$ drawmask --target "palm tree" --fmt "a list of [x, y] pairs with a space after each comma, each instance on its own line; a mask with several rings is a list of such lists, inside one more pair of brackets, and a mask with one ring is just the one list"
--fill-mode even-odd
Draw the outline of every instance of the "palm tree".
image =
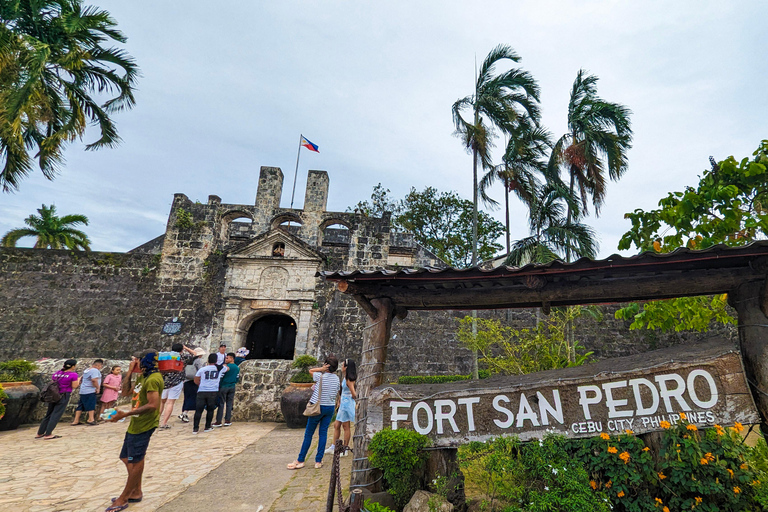
[[41, 209], [37, 210], [40, 215], [31, 215], [23, 222], [29, 227], [15, 229], [6, 233], [0, 241], [0, 245], [4, 247], [15, 247], [20, 238], [31, 236], [38, 237], [33, 248], [44, 248], [57, 249], [66, 248], [72, 250], [90, 250], [90, 240], [84, 232], [72, 227], [79, 224], [88, 225], [87, 216], [77, 214], [69, 215], [60, 218], [56, 214], [55, 204], [48, 207], [43, 204]]
[[[613, 181], [618, 181], [627, 169], [627, 151], [631, 148], [632, 132], [630, 125], [631, 110], [620, 104], [607, 102], [598, 97], [596, 85], [598, 77], [586, 74], [585, 70], [579, 70], [571, 91], [568, 109], [568, 132], [557, 141], [552, 152], [550, 163], [551, 169], [557, 170], [562, 166], [566, 167], [569, 177], [571, 194], [578, 186], [582, 213], [587, 214], [588, 201], [590, 197], [597, 216], [605, 199], [606, 189], [605, 171], [607, 166], [608, 176]], [[575, 219], [574, 211], [569, 205], [566, 217], [568, 223]]]
[[[453, 104], [452, 111], [456, 132], [473, 159], [473, 202], [474, 206], [473, 225], [473, 250], [472, 265], [477, 265], [478, 164], [486, 169], [492, 168], [491, 156], [490, 152], [497, 129], [505, 133], [512, 130], [516, 121], [524, 114], [537, 123], [540, 116], [538, 107], [539, 95], [539, 88], [535, 80], [529, 73], [517, 68], [495, 75], [495, 67], [498, 62], [506, 60], [516, 63], [521, 59], [510, 46], [500, 44], [490, 52], [483, 62], [476, 79], [474, 94], [458, 100]], [[468, 110], [471, 116], [468, 121], [461, 114]]]
[[568, 205], [576, 201], [562, 183], [550, 181], [546, 183], [529, 205], [529, 221], [530, 235], [514, 243], [505, 261], [506, 265], [522, 266], [529, 263], [547, 263], [554, 260], [576, 257], [585, 257], [594, 258], [598, 250], [595, 231], [587, 225], [576, 222], [567, 222], [566, 215]]
[[482, 177], [479, 187], [480, 196], [485, 203], [496, 204], [494, 200], [487, 195], [487, 190], [496, 180], [500, 180], [504, 186], [505, 198], [505, 211], [506, 253], [510, 253], [510, 232], [509, 193], [514, 192], [523, 203], [530, 206], [541, 185], [537, 177], [538, 174], [545, 175], [547, 170], [546, 155], [551, 146], [551, 140], [550, 133], [545, 129], [536, 125], [530, 119], [523, 117], [517, 122], [508, 135], [509, 139], [502, 159], [503, 163], [492, 168]]
[[18, 189], [20, 180], [32, 170], [33, 160], [37, 159], [39, 167], [48, 180], [53, 178], [63, 160], [62, 152], [66, 144], [82, 137], [89, 123], [99, 126], [100, 138], [86, 146], [88, 150], [115, 146], [120, 140], [109, 114], [134, 107], [133, 89], [139, 73], [134, 60], [123, 50], [103, 45], [115, 41], [124, 43], [126, 38], [116, 27], [116, 23], [106, 11], [90, 6], [82, 6], [82, 0], [18, 0], [0, 3], [0, 158], [5, 160], [0, 171], [0, 185], [5, 193]]

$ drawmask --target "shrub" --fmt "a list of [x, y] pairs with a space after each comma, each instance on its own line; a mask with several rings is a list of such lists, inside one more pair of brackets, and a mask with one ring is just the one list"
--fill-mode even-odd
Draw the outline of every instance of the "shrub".
[[483, 443], [473, 442], [460, 447], [458, 457], [467, 487], [478, 492], [484, 497], [483, 510], [508, 512], [525, 511], [607, 512], [609, 508], [608, 499], [602, 491], [594, 492], [590, 487], [587, 473], [579, 462], [573, 459], [567, 449], [567, 440], [562, 436], [548, 435], [542, 440], [522, 444], [517, 437], [499, 437]]
[[298, 373], [291, 377], [290, 382], [301, 383], [309, 383], [314, 381], [308, 371], [309, 368], [316, 365], [318, 361], [315, 357], [308, 355], [303, 355], [296, 358], [292, 364], [292, 367], [299, 369]]
[[374, 502], [369, 499], [365, 500], [362, 512], [396, 512], [391, 509], [377, 502]]
[[4, 400], [8, 398], [8, 396], [4, 391], [2, 386], [0, 384], [0, 418], [2, 418], [4, 414], [6, 409], [5, 408]]
[[371, 440], [369, 447], [369, 460], [372, 465], [382, 470], [384, 479], [388, 486], [388, 491], [393, 497], [398, 507], [402, 508], [419, 488], [420, 476], [427, 458], [426, 454], [423, 449], [429, 444], [429, 439], [425, 436], [411, 430], [400, 429], [396, 430], [385, 429], [376, 433]]
[[32, 362], [21, 359], [17, 359], [0, 363], [0, 382], [17, 382], [30, 380], [32, 371], [36, 370], [36, 365]]

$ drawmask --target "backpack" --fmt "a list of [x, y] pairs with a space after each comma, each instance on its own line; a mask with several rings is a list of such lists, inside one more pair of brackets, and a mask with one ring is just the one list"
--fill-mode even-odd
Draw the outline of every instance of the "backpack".
[[58, 380], [52, 380], [52, 382], [48, 384], [40, 394], [40, 401], [47, 403], [56, 403], [60, 401], [62, 397], [59, 386]]

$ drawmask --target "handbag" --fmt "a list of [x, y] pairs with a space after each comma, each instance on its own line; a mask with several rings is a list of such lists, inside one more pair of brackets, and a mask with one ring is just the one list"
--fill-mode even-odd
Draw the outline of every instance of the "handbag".
[[316, 403], [309, 402], [304, 410], [303, 415], [308, 417], [315, 416], [321, 414], [320, 403], [322, 395], [322, 387], [323, 377], [321, 373], [321, 377], [318, 383], [318, 399]]

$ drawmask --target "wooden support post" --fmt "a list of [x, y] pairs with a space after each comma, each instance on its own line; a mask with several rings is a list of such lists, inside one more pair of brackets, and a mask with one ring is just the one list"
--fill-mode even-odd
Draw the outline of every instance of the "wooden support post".
[[768, 309], [764, 306], [768, 297], [765, 292], [766, 282], [752, 282], [741, 285], [736, 292], [731, 294], [730, 301], [736, 308], [738, 315], [739, 338], [742, 357], [747, 379], [756, 405], [762, 419], [761, 428], [764, 435], [768, 435], [768, 318], [764, 312]]
[[355, 489], [351, 492], [350, 499], [350, 507], [349, 512], [360, 512], [364, 503], [363, 493], [361, 489]]
[[358, 370], [358, 378], [356, 382], [356, 389], [358, 397], [356, 403], [356, 418], [353, 447], [353, 458], [351, 482], [351, 489], [364, 488], [373, 491], [381, 488], [373, 485], [381, 473], [371, 467], [367, 458], [368, 441], [365, 436], [367, 424], [367, 402], [373, 388], [379, 386], [382, 382], [387, 350], [395, 308], [391, 300], [386, 298], [371, 300], [376, 313], [375, 317], [369, 316], [363, 335], [363, 350], [361, 363]]

